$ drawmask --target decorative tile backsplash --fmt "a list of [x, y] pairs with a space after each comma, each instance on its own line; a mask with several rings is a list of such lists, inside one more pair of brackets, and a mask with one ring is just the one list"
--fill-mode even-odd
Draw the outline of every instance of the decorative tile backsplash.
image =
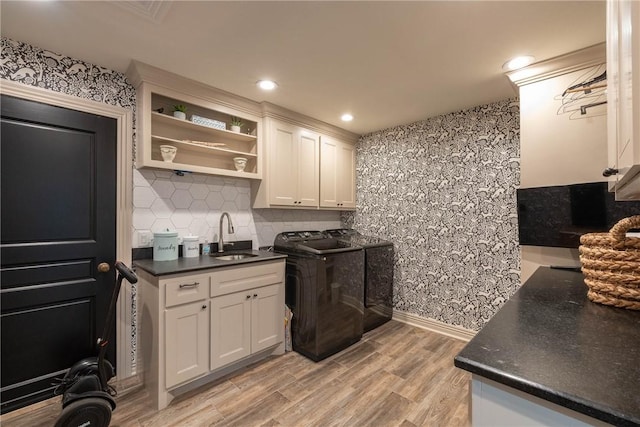
[[343, 222], [366, 234], [375, 235], [393, 241], [396, 245], [394, 309], [473, 330], [479, 330], [519, 286], [519, 263], [516, 189], [519, 183], [519, 105], [517, 100], [509, 100], [432, 118], [419, 122], [383, 130], [362, 137], [357, 146], [357, 211], [342, 213]]
[[276, 234], [283, 231], [306, 230], [321, 230], [340, 227], [340, 212], [330, 211], [272, 209], [251, 209], [250, 182], [245, 179], [227, 178], [198, 174], [187, 174], [179, 176], [170, 171], [152, 170], [134, 170], [134, 178], [133, 247], [139, 247], [140, 233], [151, 233], [169, 228], [177, 230], [180, 237], [187, 235], [197, 235], [201, 242], [218, 242], [219, 220], [222, 212], [229, 212], [236, 232], [231, 236], [227, 234], [226, 221], [224, 228], [224, 240], [252, 240], [255, 248], [272, 245]]

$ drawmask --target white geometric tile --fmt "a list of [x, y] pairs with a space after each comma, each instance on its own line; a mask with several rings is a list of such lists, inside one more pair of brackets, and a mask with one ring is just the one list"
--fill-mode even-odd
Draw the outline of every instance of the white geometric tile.
[[207, 179], [209, 175], [201, 174], [193, 173], [195, 174], [192, 174], [193, 181], [197, 183], [206, 183]]
[[203, 200], [194, 200], [190, 206], [189, 209], [192, 214], [194, 218], [204, 218], [209, 211], [209, 207], [205, 201]]
[[171, 178], [174, 174], [174, 172], [166, 170], [156, 170], [154, 171], [156, 178], [157, 178], [170, 180]]
[[245, 194], [249, 194], [251, 188], [249, 180], [239, 180], [236, 183], [235, 187], [239, 193]]
[[251, 223], [252, 219], [250, 212], [244, 211], [237, 211], [233, 216], [233, 221], [234, 225], [237, 224], [238, 226], [242, 226], [247, 227]]
[[158, 198], [154, 202], [151, 207], [151, 211], [152, 211], [156, 218], [169, 218], [175, 209], [175, 208], [171, 200]]
[[235, 200], [238, 194], [238, 193], [237, 189], [233, 186], [227, 184], [223, 187], [221, 192], [223, 197], [225, 201], [231, 201]]
[[175, 231], [175, 227], [176, 228], [170, 219], [156, 219], [151, 228], [152, 232], [154, 233], [168, 230], [173, 231]]
[[193, 198], [198, 200], [202, 200], [206, 199], [206, 198], [209, 193], [209, 189], [207, 185], [202, 183], [193, 183], [189, 188], [189, 190]]
[[221, 217], [221, 212], [211, 211], [210, 211], [206, 214], [205, 219], [206, 221], [211, 228], [217, 228], [219, 225], [220, 215]]
[[185, 173], [181, 176], [177, 174], [173, 173], [170, 179], [171, 179], [172, 182], [177, 183], [185, 184], [189, 184], [193, 183], [192, 173]]
[[147, 229], [151, 228], [151, 227], [154, 222], [156, 218], [154, 214], [148, 209], [142, 208], [135, 208], [133, 212], [133, 216], [132, 221], [133, 227], [137, 230]]
[[140, 170], [134, 169], [133, 172], [133, 180], [134, 186], [144, 187], [148, 187], [152, 184], [150, 183], [155, 179], [155, 175], [151, 170], [152, 178], [148, 179]]
[[220, 188], [224, 186], [224, 181], [221, 177], [215, 176], [208, 176], [206, 182], [207, 185], [215, 186], [216, 187], [220, 187]]
[[159, 197], [167, 199], [171, 197], [171, 196], [175, 190], [175, 188], [172, 182], [168, 180], [164, 179], [157, 179], [153, 182], [152, 187], [156, 193]]
[[176, 189], [172, 195], [171, 200], [176, 208], [181, 209], [185, 209], [190, 207], [192, 202], [193, 202], [193, 198], [190, 191], [183, 189]]
[[156, 194], [151, 187], [137, 186], [133, 188], [133, 206], [140, 208], [146, 208], [150, 207], [156, 198]]
[[232, 201], [227, 201], [222, 205], [221, 210], [223, 212], [227, 212], [231, 214], [232, 215], [238, 211], [236, 204]]
[[206, 202], [210, 209], [217, 210], [219, 210], [222, 206], [224, 202], [224, 200], [220, 192], [210, 192], [206, 198]]
[[144, 178], [146, 180], [150, 183], [156, 179], [157, 177], [153, 170], [144, 168], [146, 169], [138, 169], [134, 170], [141, 174]]
[[199, 242], [203, 242], [210, 239], [209, 232], [209, 228], [210, 228], [208, 224], [204, 218], [194, 218], [189, 226], [189, 230], [192, 235], [197, 235], [199, 238]]
[[239, 211], [240, 210], [247, 210], [247, 212], [250, 208], [250, 195], [248, 194], [238, 193], [238, 195], [235, 200], [236, 205]]
[[171, 220], [176, 227], [182, 229], [188, 229], [193, 219], [190, 211], [186, 209], [176, 209], [171, 216]]

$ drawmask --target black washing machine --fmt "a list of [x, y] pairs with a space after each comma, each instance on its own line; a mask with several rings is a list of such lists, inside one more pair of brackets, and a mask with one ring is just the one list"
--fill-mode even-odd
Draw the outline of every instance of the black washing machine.
[[293, 313], [291, 325], [292, 345], [294, 350], [317, 362], [340, 351], [361, 339], [363, 333], [364, 253], [362, 247], [355, 247], [330, 237], [319, 231], [297, 231], [278, 234], [274, 241], [274, 252], [288, 254], [286, 262], [285, 300]]
[[372, 236], [366, 236], [353, 229], [334, 229], [332, 230], [325, 230], [325, 234], [335, 238], [347, 245], [354, 247], [364, 247], [365, 258], [364, 323], [364, 332], [370, 331], [392, 319], [393, 297], [394, 255], [394, 243]]

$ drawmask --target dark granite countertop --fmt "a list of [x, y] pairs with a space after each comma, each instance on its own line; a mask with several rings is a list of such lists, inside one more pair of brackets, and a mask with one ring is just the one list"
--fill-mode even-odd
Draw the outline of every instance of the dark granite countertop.
[[455, 366], [484, 377], [617, 426], [640, 426], [640, 312], [616, 308], [593, 303], [586, 298], [587, 289], [581, 273], [544, 267], [538, 269], [532, 276], [455, 358]]
[[[134, 261], [133, 265], [153, 275], [158, 276], [208, 269], [233, 266], [257, 262], [286, 258], [286, 255], [267, 251], [245, 250], [236, 251], [234, 252], [250, 253], [257, 256], [236, 260], [221, 260], [209, 255], [202, 255], [198, 257], [188, 258], [181, 257], [176, 260], [170, 261], [154, 261], [151, 259], [143, 259]], [[226, 251], [227, 254], [231, 254], [235, 251]]]

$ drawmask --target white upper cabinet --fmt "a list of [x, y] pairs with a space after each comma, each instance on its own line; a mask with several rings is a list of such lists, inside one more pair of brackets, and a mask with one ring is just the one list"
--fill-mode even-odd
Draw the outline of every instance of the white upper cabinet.
[[320, 206], [326, 208], [351, 209], [355, 209], [355, 146], [330, 137], [321, 136], [321, 149], [320, 160], [321, 164], [320, 181]]
[[305, 129], [273, 119], [267, 119], [267, 126], [269, 130], [268, 149], [268, 156], [269, 204], [274, 205], [301, 207], [318, 207], [319, 157], [319, 135]]
[[607, 93], [608, 115], [607, 119], [610, 173], [616, 174], [615, 187], [616, 200], [640, 200], [640, 2], [631, 0], [609, 0], [607, 6], [607, 72], [608, 88]]
[[264, 179], [260, 182], [253, 182], [253, 208], [293, 208], [347, 210], [355, 209], [355, 144], [359, 136], [346, 131], [270, 104], [265, 104], [265, 145]]

